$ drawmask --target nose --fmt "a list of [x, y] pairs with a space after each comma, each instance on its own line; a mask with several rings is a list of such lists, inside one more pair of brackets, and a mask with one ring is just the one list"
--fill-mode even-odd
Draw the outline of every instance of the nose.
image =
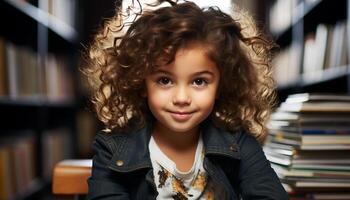
[[190, 91], [189, 90], [186, 86], [178, 86], [177, 90], [173, 91], [175, 92], [173, 98], [173, 103], [174, 105], [183, 106], [190, 105], [191, 103]]

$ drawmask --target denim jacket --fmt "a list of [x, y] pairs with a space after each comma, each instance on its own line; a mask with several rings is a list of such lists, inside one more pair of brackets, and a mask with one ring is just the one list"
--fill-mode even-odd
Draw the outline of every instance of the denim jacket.
[[[204, 167], [210, 178], [214, 183], [215, 187], [215, 199], [267, 199], [284, 200], [289, 198], [265, 156], [260, 145], [255, 138], [242, 130], [235, 133], [230, 133], [222, 130], [209, 123], [205, 123], [201, 128], [205, 151], [204, 163]], [[156, 199], [157, 191], [154, 181], [152, 164], [150, 158], [148, 146], [151, 135], [151, 127], [149, 126], [137, 131], [125, 134], [112, 133], [101, 133], [97, 135], [93, 144], [94, 152], [92, 174], [88, 181], [89, 188], [87, 199], [92, 200], [140, 199]]]

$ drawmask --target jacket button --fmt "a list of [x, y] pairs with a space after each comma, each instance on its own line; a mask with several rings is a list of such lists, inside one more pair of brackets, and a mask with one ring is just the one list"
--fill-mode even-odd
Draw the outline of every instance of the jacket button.
[[238, 147], [234, 144], [233, 144], [231, 145], [230, 146], [230, 150], [236, 152], [238, 151]]
[[117, 166], [122, 166], [124, 164], [123, 160], [117, 160], [116, 163]]

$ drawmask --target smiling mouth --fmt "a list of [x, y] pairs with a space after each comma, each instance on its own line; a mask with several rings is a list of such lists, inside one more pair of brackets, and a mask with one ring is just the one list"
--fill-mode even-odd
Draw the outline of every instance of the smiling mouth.
[[177, 112], [169, 111], [170, 114], [174, 120], [179, 121], [186, 121], [191, 118], [194, 112]]
[[172, 111], [168, 111], [173, 114], [186, 115], [194, 113], [192, 112], [180, 112]]

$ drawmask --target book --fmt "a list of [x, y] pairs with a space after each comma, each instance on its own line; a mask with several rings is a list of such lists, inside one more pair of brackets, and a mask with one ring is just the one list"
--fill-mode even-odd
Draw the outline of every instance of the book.
[[35, 180], [37, 176], [35, 172], [36, 167], [35, 162], [35, 147], [36, 145], [34, 135], [28, 131], [25, 136], [18, 137], [13, 139], [12, 148], [13, 163], [13, 167], [15, 171], [14, 180], [15, 178], [15, 183], [16, 193], [24, 193], [30, 187], [31, 183]]
[[297, 103], [283, 102], [281, 105], [279, 109], [282, 111], [296, 112], [307, 113], [317, 112], [322, 113], [337, 113], [335, 112], [342, 113], [350, 113], [350, 102], [326, 101], [328, 102], [295, 102]]
[[[335, 149], [334, 151], [333, 149], [334, 155], [328, 153], [332, 150], [328, 150], [320, 151], [317, 153], [314, 151], [305, 151], [301, 149], [296, 149], [290, 153], [290, 152], [286, 151], [282, 151], [278, 149], [267, 146], [266, 145], [263, 149], [267, 158], [270, 162], [285, 166], [292, 167], [306, 165], [343, 165], [350, 165], [350, 158], [343, 155], [336, 155]], [[346, 152], [346, 156], [350, 151], [338, 150], [340, 152]]]
[[[41, 141], [42, 141], [41, 145], [42, 145], [43, 152], [46, 152], [42, 154], [43, 160], [43, 176], [47, 178], [51, 178], [52, 174], [55, 164], [62, 160], [67, 159], [72, 157], [72, 148], [69, 128], [61, 127], [60, 128], [48, 130], [43, 133]], [[66, 148], [61, 148], [64, 147]]]
[[345, 41], [346, 29], [346, 22], [344, 21], [340, 21], [338, 22], [337, 22], [334, 28], [332, 38], [332, 43], [330, 49], [331, 49], [330, 56], [329, 66], [330, 68], [335, 67], [337, 67], [341, 65], [342, 55], [343, 54], [342, 52], [344, 49], [343, 45], [346, 45]]
[[286, 167], [275, 164], [271, 164], [271, 166], [280, 177], [287, 178], [290, 180], [293, 178], [316, 178], [323, 179], [327, 178], [332, 179], [347, 179], [343, 181], [347, 181], [350, 177], [350, 171], [327, 170], [311, 169], [290, 169]]
[[9, 145], [7, 144], [0, 144], [0, 199], [9, 199], [13, 198], [14, 194], [14, 186], [13, 188], [14, 183], [12, 175], [13, 174], [13, 170], [11, 164], [11, 150]]
[[301, 144], [308, 145], [318, 144], [316, 145], [324, 144], [326, 145], [331, 144], [329, 145], [336, 144], [346, 144], [350, 145], [350, 135], [303, 135], [300, 137], [301, 143]]
[[350, 199], [350, 193], [345, 193], [345, 192], [343, 193], [334, 193], [336, 194], [328, 193], [316, 193], [311, 195], [310, 194], [311, 198], [321, 200], [343, 200]]
[[326, 142], [328, 141], [318, 141], [307, 143], [308, 142], [303, 142], [300, 140], [292, 138], [278, 137], [273, 137], [269, 136], [268, 135], [267, 140], [268, 145], [274, 144], [285, 145], [290, 147], [291, 148], [303, 150], [350, 150], [350, 145], [348, 141], [344, 142], [339, 142], [335, 141], [328, 143]]
[[294, 94], [288, 96], [285, 102], [282, 102], [277, 111], [291, 112], [308, 113], [325, 113], [350, 114], [350, 95], [328, 94], [316, 94], [302, 93], [300, 94]]
[[329, 180], [319, 181], [312, 181], [300, 180], [296, 180], [293, 184], [294, 187], [299, 188], [315, 188], [331, 190], [334, 189], [350, 189], [350, 182], [329, 182]]
[[269, 27], [272, 32], [272, 33], [277, 34], [287, 28], [292, 22], [292, 15], [294, 10], [297, 5], [297, 1], [292, 1], [278, 0], [274, 2], [274, 3], [271, 7], [269, 14], [270, 23], [270, 27]]
[[271, 114], [270, 119], [270, 126], [273, 125], [277, 126], [280, 125], [300, 124], [300, 126], [311, 124], [349, 124], [350, 122], [350, 114], [346, 113], [305, 113], [291, 112], [287, 112], [279, 110], [276, 110], [275, 112]]
[[[35, 145], [36, 147], [34, 132], [30, 130], [22, 130], [9, 133], [12, 136], [6, 136], [1, 138], [0, 147], [0, 164], [2, 169], [0, 173], [4, 172], [4, 174], [0, 176], [0, 185], [2, 188], [1, 196], [5, 196], [8, 198], [0, 198], [3, 199], [12, 199], [17, 198], [21, 195], [27, 193], [36, 181], [38, 177], [35, 170], [36, 168], [37, 157], [35, 155]], [[6, 184], [5, 188], [1, 186], [1, 182], [5, 182]], [[1, 163], [2, 161], [7, 163]]]
[[314, 73], [323, 70], [324, 66], [326, 48], [328, 31], [327, 26], [323, 24], [318, 24], [315, 33], [310, 33], [306, 36], [304, 44], [303, 70], [303, 74], [306, 79], [318, 79], [321, 77], [316, 77], [320, 74], [318, 73]]
[[84, 157], [88, 158], [92, 156], [93, 154], [91, 146], [91, 142], [92, 142], [97, 130], [96, 123], [94, 117], [89, 112], [85, 111], [79, 111], [77, 115], [77, 133], [78, 147], [79, 155], [81, 155]]
[[18, 69], [17, 60], [17, 53], [15, 45], [9, 42], [6, 42], [6, 64], [7, 68], [8, 86], [8, 94], [10, 98], [18, 98], [19, 94], [18, 89], [18, 78], [17, 67]]
[[76, 14], [77, 3], [75, 1], [65, 0], [39, 0], [39, 8], [44, 11], [52, 15], [51, 18], [58, 19], [63, 22], [69, 25], [70, 26], [75, 27], [76, 25], [75, 18], [76, 18], [75, 14]]
[[3, 96], [8, 95], [8, 89], [7, 76], [6, 59], [6, 44], [4, 39], [0, 37], [0, 96]]
[[334, 164], [335, 165], [329, 164], [307, 164], [297, 163], [293, 163], [291, 166], [292, 169], [304, 169], [321, 170], [331, 170], [346, 171], [350, 171], [350, 166], [345, 164], [344, 165]]
[[349, 95], [333, 94], [327, 94], [309, 93], [300, 93], [296, 94], [292, 94], [287, 96], [286, 102], [292, 103], [297, 102], [319, 101], [329, 101], [336, 102], [341, 101], [350, 102], [350, 97]]
[[291, 127], [287, 126], [287, 127], [269, 124], [268, 129], [269, 127], [269, 132], [271, 135], [288, 137], [293, 138], [298, 138], [303, 137], [300, 135], [320, 135], [318, 136], [327, 135], [336, 135], [334, 136], [341, 135], [349, 135], [350, 133], [350, 129], [345, 127], [345, 128], [333, 126], [334, 127], [326, 126], [328, 127], [322, 126], [315, 126], [309, 127], [311, 126], [299, 127]]
[[285, 49], [282, 50], [276, 55], [272, 61], [272, 65], [273, 77], [279, 87], [283, 87], [287, 86], [291, 84], [294, 84], [300, 80], [300, 75], [301, 71], [299, 66], [299, 62], [301, 59], [302, 45], [296, 42], [293, 42], [290, 46]]
[[48, 53], [43, 60], [45, 61], [42, 66], [39, 63], [38, 54], [33, 49], [23, 46], [18, 45], [0, 38], [0, 96], [6, 96], [13, 100], [47, 100], [51, 102], [70, 103], [74, 100], [74, 86], [72, 73], [69, 69], [68, 61], [65, 57]]
[[326, 70], [331, 68], [331, 61], [330, 56], [332, 51], [333, 51], [332, 47], [332, 43], [334, 32], [334, 26], [332, 25], [328, 25], [327, 27], [328, 31], [327, 38], [326, 49], [324, 63], [323, 70]]

